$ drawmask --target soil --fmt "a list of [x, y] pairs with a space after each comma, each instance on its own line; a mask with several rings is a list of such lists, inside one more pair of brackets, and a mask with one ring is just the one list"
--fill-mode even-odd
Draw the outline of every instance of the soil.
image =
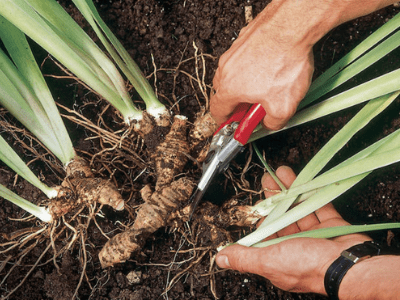
[[[213, 299], [217, 296], [221, 299], [323, 299], [326, 297], [310, 294], [293, 294], [279, 290], [259, 276], [215, 269], [210, 262], [215, 252], [207, 235], [192, 230], [189, 225], [181, 224], [179, 228], [170, 232], [168, 228], [157, 231], [141, 251], [125, 263], [103, 271], [99, 263], [98, 254], [106, 240], [103, 232], [111, 237], [132, 222], [132, 213], [141, 202], [138, 191], [145, 184], [155, 182], [151, 167], [146, 165], [146, 152], [136, 143], [138, 156], [145, 161], [140, 163], [134, 158], [125, 158], [123, 164], [113, 163], [114, 171], [107, 169], [102, 161], [106, 156], [93, 158], [92, 167], [101, 176], [112, 179], [121, 190], [129, 209], [121, 213], [104, 207], [96, 219], [98, 226], [92, 223], [87, 229], [87, 241], [76, 241], [73, 247], [54, 260], [52, 250], [46, 253], [19, 289], [8, 299], [71, 299], [82, 275], [83, 248], [87, 256], [86, 273], [77, 294], [78, 299]], [[252, 6], [255, 17], [270, 1], [234, 0], [176, 0], [172, 1], [138, 0], [95, 0], [101, 15], [154, 85], [160, 99], [176, 113], [186, 115], [192, 122], [197, 112], [208, 105], [207, 100], [219, 56], [227, 50], [245, 25], [244, 6]], [[400, 221], [400, 168], [396, 165], [384, 168], [374, 173], [353, 189], [334, 202], [341, 213], [350, 223]], [[266, 151], [268, 163], [274, 168], [284, 164], [299, 172], [313, 156], [360, 108], [356, 108], [259, 140], [256, 144]], [[315, 46], [316, 77], [400, 10], [392, 6], [368, 16], [352, 21], [333, 30]], [[109, 107], [73, 80], [47, 77], [50, 86], [59, 103], [76, 110], [96, 124], [113, 132], [122, 128], [121, 121]], [[240, 185], [253, 190], [260, 190], [259, 179], [263, 171], [255, 156], [249, 170], [241, 181], [242, 168], [251, 152], [247, 151], [236, 159], [226, 176], [221, 176], [217, 187], [212, 188], [205, 200], [217, 202], [235, 196], [244, 202], [256, 201], [258, 197], [240, 190]], [[400, 127], [400, 101], [396, 100], [390, 108], [354, 137], [334, 159], [332, 165], [348, 157], [357, 151]], [[14, 267], [4, 282], [0, 283], [0, 295], [4, 296], [18, 285], [48, 245], [49, 239], [41, 239], [20, 263], [11, 258], [4, 268], [0, 265], [1, 278]], [[33, 161], [31, 166], [47, 184], [59, 184], [63, 171], [58, 163], [33, 141], [35, 151], [21, 147], [21, 143], [13, 141], [11, 134], [6, 137], [28, 161], [40, 155], [48, 161]], [[78, 153], [90, 160], [94, 154], [107, 147], [91, 132], [76, 123], [65, 120]], [[38, 226], [35, 221], [14, 220], [24, 216], [22, 211], [0, 198], [0, 226], [2, 234], [10, 234], [18, 230]], [[7, 167], [0, 165], [0, 182], [25, 198], [37, 203], [45, 198], [40, 192], [13, 174]], [[400, 66], [398, 49], [382, 62], [374, 66], [351, 83]], [[375, 239], [400, 247], [399, 231], [373, 233]], [[88, 32], [92, 33], [78, 12], [65, 0], [60, 2]], [[44, 74], [64, 75], [48, 58], [43, 65]], [[196, 80], [197, 72], [203, 77], [208, 90], [203, 94]], [[69, 242], [67, 235], [56, 239], [55, 248], [59, 250]], [[39, 61], [43, 61], [46, 55], [37, 46], [33, 45]], [[105, 152], [109, 159], [115, 158], [116, 153], [111, 150]], [[243, 234], [242, 230], [232, 229], [231, 234], [235, 236]], [[26, 245], [10, 254], [15, 255], [26, 249]], [[200, 175], [200, 170], [190, 171], [197, 179]], [[29, 145], [29, 138], [16, 134]], [[8, 115], [2, 112], [3, 117], [15, 123]], [[7, 243], [4, 235], [0, 239], [0, 243]], [[8, 256], [0, 252], [2, 262]]]

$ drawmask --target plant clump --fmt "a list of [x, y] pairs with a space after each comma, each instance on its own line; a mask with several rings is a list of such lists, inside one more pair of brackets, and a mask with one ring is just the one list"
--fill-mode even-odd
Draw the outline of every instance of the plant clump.
[[135, 252], [141, 249], [147, 237], [160, 228], [166, 226], [171, 223], [176, 216], [177, 211], [185, 207], [190, 196], [195, 186], [194, 182], [187, 177], [176, 178], [183, 170], [188, 160], [190, 149], [194, 149], [192, 145], [189, 141], [189, 137], [199, 137], [194, 139], [198, 145], [198, 140], [202, 139], [205, 143], [215, 130], [217, 126], [215, 122], [210, 122], [210, 116], [207, 114], [199, 117], [200, 121], [196, 121], [195, 124], [202, 124], [201, 119], [206, 119], [208, 125], [212, 125], [211, 129], [204, 130], [205, 126], [193, 126], [188, 134], [189, 124], [184, 116], [174, 116], [172, 124], [168, 132], [165, 136], [157, 136], [153, 133], [158, 131], [160, 126], [150, 117], [144, 117], [135, 128], [137, 132], [149, 145], [148, 150], [152, 152], [149, 155], [157, 175], [154, 192], [149, 185], [145, 186], [141, 191], [141, 195], [144, 202], [139, 209], [134, 224], [126, 231], [115, 236], [106, 243], [99, 255], [100, 261], [103, 268], [122, 262], [129, 258], [132, 252]]

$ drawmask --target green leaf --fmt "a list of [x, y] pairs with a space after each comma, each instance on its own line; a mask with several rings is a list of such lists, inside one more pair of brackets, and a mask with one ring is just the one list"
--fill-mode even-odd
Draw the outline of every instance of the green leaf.
[[11, 168], [18, 174], [24, 178], [33, 185], [40, 189], [46, 194], [49, 199], [57, 195], [57, 193], [55, 189], [49, 187], [40, 181], [35, 175], [22, 160], [0, 135], [0, 159]]
[[[310, 181], [308, 180], [314, 176], [312, 168], [316, 165], [321, 157], [316, 158], [308, 168], [309, 174], [306, 172], [305, 178], [300, 181], [301, 185], [294, 185], [286, 191], [266, 199], [265, 204], [261, 203], [255, 206], [255, 208], [260, 207], [260, 212], [265, 211], [265, 209], [275, 203], [279, 203], [277, 207], [282, 203], [283, 209], [275, 208], [278, 212], [272, 217], [266, 219], [256, 231], [238, 241], [239, 244], [249, 246], [260, 241], [265, 238], [304, 217], [325, 205], [336, 198], [368, 175], [372, 170], [395, 162], [400, 160], [400, 130], [397, 131], [372, 145], [330, 170]], [[338, 145], [335, 145], [335, 140], [328, 145], [328, 151], [323, 150], [320, 155], [324, 162], [322, 168], [331, 155], [330, 151], [335, 152], [334, 148], [336, 147], [340, 149], [341, 145], [351, 136], [351, 132], [355, 133], [359, 127], [368, 122], [362, 118], [367, 113], [372, 111], [378, 103], [382, 106], [378, 112], [388, 105], [398, 94], [395, 94], [372, 102], [357, 115], [354, 122], [341, 130], [337, 135], [336, 141]], [[300, 194], [308, 193], [315, 192], [306, 200], [286, 212], [287, 206], [291, 204]], [[356, 127], [354, 123], [359, 123]], [[329, 153], [326, 158], [326, 153]]]
[[40, 207], [35, 205], [19, 196], [8, 189], [4, 186], [0, 184], [0, 196], [13, 203], [26, 211], [40, 219], [44, 222], [51, 222], [53, 219], [51, 215], [44, 207]]
[[384, 223], [380, 224], [356, 225], [341, 226], [325, 228], [307, 231], [302, 232], [286, 236], [281, 237], [267, 241], [254, 244], [253, 247], [265, 247], [279, 243], [288, 240], [296, 238], [318, 238], [327, 239], [350, 234], [369, 232], [374, 231], [381, 230], [396, 229], [400, 228], [400, 223]]
[[[26, 86], [30, 87], [34, 101], [38, 101], [36, 108], [41, 110], [40, 115], [43, 119], [45, 114], [47, 119], [46, 127], [42, 129], [54, 135], [54, 139], [58, 141], [55, 146], [53, 143], [51, 146], [58, 147], [63, 154], [59, 158], [65, 165], [76, 155], [71, 141], [60, 115], [53, 98], [39, 68], [31, 51], [28, 43], [23, 33], [5, 19], [0, 16], [0, 37], [13, 60], [18, 72]], [[24, 117], [19, 116], [14, 116], [20, 119]], [[35, 123], [31, 124], [29, 126], [35, 126]]]
[[278, 131], [269, 131], [264, 128], [258, 131], [253, 133], [249, 141], [250, 142], [274, 133], [291, 128], [322, 117], [362, 103], [400, 90], [400, 68], [387, 74], [381, 76], [359, 85], [353, 88], [331, 97], [320, 103], [314, 105], [295, 114], [289, 121], [284, 128]]
[[91, 0], [72, 0], [89, 23], [111, 56], [135, 88], [146, 104], [147, 112], [158, 111], [164, 111], [165, 107], [158, 100], [151, 86], [129, 54], [111, 31], [101, 18]]
[[[141, 118], [141, 112], [136, 109], [128, 97], [123, 80], [114, 66], [104, 54], [85, 33], [81, 29], [79, 35], [74, 36], [73, 41], [67, 37], [71, 28], [71, 33], [75, 33], [76, 24], [55, 1], [43, 0], [0, 0], [0, 14], [10, 22], [31, 38], [52, 55], [95, 91], [107, 100], [118, 110], [123, 114], [125, 120], [128, 122], [130, 118]], [[53, 8], [57, 12], [57, 16], [52, 14]], [[43, 13], [45, 15], [40, 15], [38, 11]], [[37, 10], [33, 10], [33, 5]]]
[[[307, 95], [298, 108], [299, 110], [309, 104], [313, 101], [354, 76], [381, 58], [400, 45], [399, 38], [398, 39], [399, 32], [393, 35], [392, 34], [400, 27], [400, 14], [399, 13], [373, 33], [356, 47], [316, 79], [311, 85]], [[393, 36], [381, 43], [386, 38], [391, 35]]]
[[[378, 115], [392, 103], [397, 97], [398, 93], [395, 93], [372, 100], [366, 105], [332, 138], [328, 142], [311, 160], [304, 168], [293, 183], [291, 187], [292, 188], [308, 182], [316, 176], [326, 165], [332, 158], [354, 135], [368, 124], [372, 119]], [[289, 197], [279, 202], [276, 208], [270, 213], [261, 226], [267, 226], [270, 221], [277, 218], [289, 209], [289, 207], [296, 201], [297, 196], [293, 197]]]
[[9, 111], [26, 127], [36, 136], [41, 140], [44, 145], [50, 149], [58, 157], [63, 157], [63, 152], [58, 143], [57, 139], [52, 130], [47, 130], [52, 127], [40, 106], [40, 102], [36, 98], [32, 91], [18, 72], [15, 67], [5, 54], [0, 50], [0, 103]]
[[266, 226], [260, 227], [256, 230], [238, 241], [237, 242], [239, 245], [250, 246], [258, 242], [297, 221], [327, 204], [345, 192], [369, 174], [362, 174], [327, 186], [318, 191], [317, 193], [288, 211], [278, 218], [272, 221]]

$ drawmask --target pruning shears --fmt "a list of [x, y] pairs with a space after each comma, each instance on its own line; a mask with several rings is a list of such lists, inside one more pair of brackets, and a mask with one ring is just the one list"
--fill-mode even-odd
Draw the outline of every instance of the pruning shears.
[[262, 106], [259, 104], [240, 103], [235, 109], [231, 117], [218, 128], [214, 134], [210, 146], [207, 156], [203, 164], [203, 171], [202, 176], [195, 191], [192, 195], [189, 201], [191, 205], [190, 219], [208, 187], [217, 174], [226, 171], [231, 161], [236, 155], [244, 150], [244, 146], [247, 142], [256, 126], [262, 121], [266, 113]]

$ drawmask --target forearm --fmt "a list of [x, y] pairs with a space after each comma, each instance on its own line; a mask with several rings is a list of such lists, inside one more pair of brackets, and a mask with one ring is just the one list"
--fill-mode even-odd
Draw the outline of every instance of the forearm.
[[367, 300], [378, 299], [382, 300], [391, 299], [398, 299], [400, 295], [400, 256], [385, 256], [387, 255], [369, 258], [354, 265], [347, 273], [344, 277], [339, 289], [339, 299], [344, 300]]
[[255, 21], [259, 26], [250, 26], [255, 28], [260, 26], [265, 27], [264, 32], [271, 38], [275, 39], [278, 43], [282, 42], [297, 43], [307, 47], [311, 47], [321, 38], [333, 28], [345, 22], [373, 12], [379, 9], [396, 2], [396, 0], [273, 0], [260, 14]]
[[369, 14], [377, 10], [392, 4], [398, 2], [398, 0], [335, 0], [332, 2], [337, 2], [339, 6], [341, 1], [342, 5], [341, 6], [342, 13], [338, 21], [338, 25], [361, 16]]

